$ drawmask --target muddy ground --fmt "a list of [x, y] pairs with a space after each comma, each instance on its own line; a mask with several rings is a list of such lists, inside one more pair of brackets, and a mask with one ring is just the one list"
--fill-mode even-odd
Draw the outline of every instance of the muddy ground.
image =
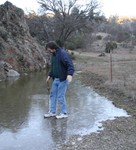
[[[87, 58], [85, 63], [83, 60], [85, 59], [83, 59], [76, 64], [76, 69], [83, 71], [80, 75], [80, 79], [82, 83], [88, 86], [91, 86], [95, 91], [101, 95], [106, 97], [111, 100], [116, 107], [122, 108], [126, 110], [130, 116], [131, 117], [121, 117], [117, 118], [114, 120], [109, 120], [105, 122], [103, 122], [103, 125], [104, 129], [103, 130], [98, 132], [99, 133], [93, 133], [89, 135], [84, 136], [81, 138], [77, 136], [73, 136], [68, 142], [59, 147], [59, 149], [64, 150], [136, 150], [136, 100], [133, 99], [117, 86], [106, 86], [106, 81], [109, 80], [106, 75], [105, 75], [101, 72], [92, 70], [92, 68], [89, 69], [90, 64], [88, 65], [88, 60]], [[95, 68], [95, 66], [93, 63], [93, 68]]]

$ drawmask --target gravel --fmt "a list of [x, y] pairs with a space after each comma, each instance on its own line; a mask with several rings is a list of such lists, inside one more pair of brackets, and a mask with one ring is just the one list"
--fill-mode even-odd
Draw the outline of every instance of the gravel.
[[116, 106], [122, 108], [126, 110], [130, 116], [128, 117], [120, 117], [113, 120], [110, 120], [103, 122], [103, 128], [105, 128], [97, 133], [91, 133], [90, 135], [86, 135], [82, 137], [78, 136], [72, 136], [67, 142], [63, 144], [58, 146], [57, 149], [62, 150], [136, 150], [136, 108], [135, 110], [136, 105], [134, 101], [129, 101], [127, 97], [118, 89], [107, 88], [104, 84], [106, 79], [98, 75], [94, 74], [90, 72], [82, 72], [80, 78], [83, 84], [93, 87], [96, 92], [111, 99]]

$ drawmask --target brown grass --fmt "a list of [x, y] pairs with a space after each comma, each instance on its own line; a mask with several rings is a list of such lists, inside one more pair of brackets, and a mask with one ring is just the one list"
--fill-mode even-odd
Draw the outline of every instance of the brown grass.
[[91, 71], [93, 73], [103, 77], [106, 79], [104, 84], [108, 87], [114, 89], [118, 89], [122, 92], [129, 98], [134, 101], [136, 101], [136, 51], [134, 51], [131, 53], [128, 51], [121, 51], [117, 50], [119, 51], [114, 51], [114, 53], [112, 55], [112, 83], [111, 80], [110, 61], [110, 56], [109, 54], [105, 54], [107, 55], [103, 57], [99, 57], [99, 54], [101, 53], [94, 53], [90, 52], [86, 53], [76, 53], [75, 51], [76, 59], [76, 69], [85, 72]]

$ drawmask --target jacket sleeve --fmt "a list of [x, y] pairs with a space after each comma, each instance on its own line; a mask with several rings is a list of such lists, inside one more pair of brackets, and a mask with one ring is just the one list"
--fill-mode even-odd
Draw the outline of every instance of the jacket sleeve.
[[62, 60], [64, 65], [66, 66], [67, 70], [67, 75], [73, 75], [75, 70], [74, 69], [74, 65], [70, 56], [68, 52], [64, 51], [63, 53]]

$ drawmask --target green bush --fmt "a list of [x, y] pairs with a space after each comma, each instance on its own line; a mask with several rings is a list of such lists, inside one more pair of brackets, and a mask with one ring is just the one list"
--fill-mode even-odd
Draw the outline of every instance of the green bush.
[[75, 60], [75, 56], [74, 52], [72, 52], [70, 53], [71, 59]]
[[102, 38], [101, 34], [100, 36], [99, 34], [97, 37], [97, 40], [101, 40]]
[[109, 42], [107, 43], [106, 44], [105, 51], [106, 53], [110, 53], [110, 51], [114, 51], [112, 50], [117, 48], [117, 43], [115, 42]]
[[67, 48], [71, 50], [72, 50], [76, 49], [76, 45], [72, 42], [67, 42], [66, 45]]
[[79, 34], [77, 35], [76, 35], [70, 39], [70, 40], [66, 42], [66, 46], [67, 48], [72, 50], [80, 48], [83, 48], [84, 46], [84, 39], [83, 35]]

